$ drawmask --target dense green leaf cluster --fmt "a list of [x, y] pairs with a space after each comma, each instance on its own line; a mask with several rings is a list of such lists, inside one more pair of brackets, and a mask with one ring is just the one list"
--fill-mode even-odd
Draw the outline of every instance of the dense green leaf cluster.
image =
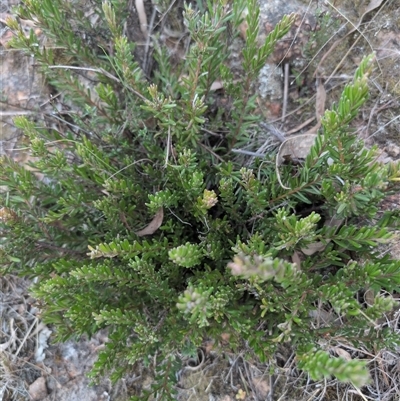
[[[238, 27], [245, 3], [235, 0], [232, 10], [221, 2], [207, 2], [207, 12], [199, 13], [190, 5], [185, 9], [185, 23], [192, 41], [186, 57], [172, 66], [166, 49], [155, 46], [154, 56], [159, 67], [147, 78], [133, 55], [134, 45], [122, 34], [120, 27], [126, 17], [122, 2], [104, 3], [95, 10], [106, 23], [99, 31], [84, 23], [83, 13], [60, 0], [26, 0], [19, 11], [21, 17], [36, 20], [56, 45], [63, 48], [72, 68], [52, 68], [56, 62], [51, 49], [41, 47], [33, 31], [27, 39], [16, 23], [9, 22], [17, 34], [13, 44], [32, 53], [53, 86], [69, 100], [72, 108], [67, 120], [62, 113], [63, 127], [55, 130], [50, 120], [30, 121], [21, 116], [14, 121], [27, 137], [32, 157], [29, 170], [8, 158], [2, 158], [0, 180], [8, 188], [3, 201], [1, 260], [3, 270], [38, 278], [33, 290], [44, 306], [43, 319], [55, 325], [58, 341], [109, 327], [110, 339], [95, 365], [94, 374], [102, 374], [112, 369], [115, 380], [134, 362], [158, 356], [153, 393], [164, 399], [173, 396], [173, 383], [179, 366], [175, 353], [188, 345], [195, 349], [206, 337], [218, 342], [223, 332], [231, 334], [229, 346], [236, 351], [245, 341], [262, 361], [269, 359], [279, 343], [288, 342], [298, 350], [299, 366], [309, 371], [312, 378], [333, 375], [361, 386], [369, 377], [362, 362], [330, 358], [329, 351], [345, 334], [349, 343], [380, 347], [398, 345], [400, 339], [377, 325], [376, 320], [395, 306], [390, 292], [400, 290], [400, 262], [379, 254], [378, 245], [389, 241], [396, 213], [378, 213], [380, 201], [395, 190], [400, 174], [399, 165], [377, 163], [377, 148], [367, 149], [348, 126], [368, 96], [368, 80], [374, 57], [365, 57], [337, 104], [323, 115], [321, 130], [302, 166], [280, 165], [280, 173], [287, 190], [278, 181], [273, 154], [243, 166], [230, 150], [247, 142], [258, 120], [252, 86], [274, 45], [289, 29], [294, 16], [284, 17], [260, 48], [257, 44], [258, 10], [255, 0], [248, 0], [247, 37], [243, 52], [243, 64], [248, 74], [237, 84], [226, 62], [229, 54], [229, 27]], [[223, 113], [211, 113], [216, 98], [210, 85], [220, 77], [232, 106]], [[317, 325], [313, 319], [317, 308], [331, 308], [334, 318]], [[79, 80], [79, 70], [93, 69], [93, 88], [84, 88]], [[373, 304], [363, 303], [357, 295], [369, 291], [374, 294]], [[105, 38], [112, 42], [113, 52], [102, 46]]]

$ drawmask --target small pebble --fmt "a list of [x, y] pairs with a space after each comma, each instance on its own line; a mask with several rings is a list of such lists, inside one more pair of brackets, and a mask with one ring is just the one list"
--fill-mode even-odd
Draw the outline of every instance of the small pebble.
[[40, 400], [44, 398], [48, 395], [46, 384], [46, 381], [44, 377], [40, 377], [32, 383], [29, 387], [29, 394], [31, 398], [32, 401], [36, 401]]

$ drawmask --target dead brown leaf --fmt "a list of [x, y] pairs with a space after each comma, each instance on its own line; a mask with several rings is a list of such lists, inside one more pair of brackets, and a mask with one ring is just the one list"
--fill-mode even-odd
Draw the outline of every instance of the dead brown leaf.
[[161, 225], [163, 221], [164, 214], [163, 213], [163, 208], [161, 207], [157, 212], [153, 219], [152, 220], [146, 227], [141, 230], [135, 232], [135, 234], [139, 236], [140, 237], [150, 235], [154, 233]]
[[338, 356], [346, 360], [347, 361], [351, 361], [352, 359], [350, 353], [346, 351], [339, 347], [334, 347], [334, 349]]
[[284, 156], [290, 156], [292, 160], [297, 159], [305, 159], [309, 153], [310, 149], [313, 145], [317, 135], [301, 134], [299, 135], [293, 136], [287, 139], [280, 145], [277, 157], [278, 163], [277, 161], [278, 166], [282, 165], [285, 160]]
[[325, 249], [326, 245], [321, 242], [315, 242], [310, 244], [306, 247], [301, 248], [301, 250], [304, 254], [309, 256], [314, 254], [315, 253], [322, 251]]
[[292, 256], [291, 259], [292, 259], [292, 263], [295, 263], [297, 266], [298, 270], [302, 269], [301, 268], [301, 260], [298, 252], [296, 251], [295, 251]]
[[314, 143], [316, 136], [315, 134], [301, 134], [289, 138], [284, 141], [280, 146], [276, 158], [276, 167], [277, 177], [280, 184], [284, 189], [292, 189], [285, 186], [281, 181], [279, 170], [279, 168], [285, 161], [285, 157], [288, 157], [292, 160], [298, 160], [305, 159]]
[[365, 300], [368, 305], [370, 306], [374, 305], [375, 301], [375, 294], [373, 289], [369, 288], [365, 291], [364, 298]]
[[[326, 246], [331, 240], [332, 239], [328, 238], [325, 244], [319, 241], [310, 244], [306, 247], [300, 249], [304, 254], [309, 256], [314, 254], [314, 253], [323, 251], [326, 247]], [[331, 219], [326, 222], [324, 226], [333, 227], [337, 227], [337, 228], [343, 223], [344, 219], [331, 218]]]
[[215, 81], [211, 84], [210, 91], [215, 91], [223, 88], [223, 84], [221, 80], [217, 80]]

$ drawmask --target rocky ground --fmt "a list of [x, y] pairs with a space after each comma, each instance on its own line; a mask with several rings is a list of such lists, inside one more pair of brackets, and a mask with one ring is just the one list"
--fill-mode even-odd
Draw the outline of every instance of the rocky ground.
[[[379, 144], [382, 162], [400, 159], [400, 9], [398, 0], [373, 0], [369, 2], [355, 1], [310, 2], [297, 0], [289, 2], [261, 0], [260, 42], [283, 14], [298, 12], [298, 20], [287, 38], [279, 44], [273, 57], [259, 76], [259, 106], [267, 121], [285, 135], [316, 131], [320, 115], [337, 100], [344, 85], [352, 76], [362, 57], [372, 52], [376, 53], [377, 67], [371, 79], [371, 98], [356, 121], [355, 129], [368, 146]], [[94, 338], [51, 344], [52, 327], [47, 327], [40, 321], [40, 305], [29, 296], [29, 281], [12, 276], [0, 277], [0, 400], [68, 401], [95, 400], [126, 400], [151, 383], [151, 377], [142, 366], [134, 366], [131, 374], [113, 386], [107, 378], [93, 386], [86, 375], [96, 359], [97, 354], [107, 340], [107, 332], [98, 333]], [[339, 384], [334, 380], [314, 384], [303, 374], [297, 371], [292, 352], [284, 349], [277, 355], [278, 373], [271, 377], [267, 365], [244, 359], [242, 355], [216, 354], [210, 346], [205, 346], [197, 361], [184, 361], [179, 376], [177, 400], [211, 400], [226, 401], [239, 400], [399, 400], [400, 394], [397, 385], [400, 369], [400, 353], [396, 355], [382, 351], [372, 356], [375, 362], [371, 369], [375, 380], [368, 388], [359, 390]], [[28, 156], [18, 149], [23, 147], [23, 139], [13, 124], [13, 116], [49, 112], [50, 91], [36, 70], [33, 59], [17, 50], [8, 48], [7, 44], [12, 35], [5, 25], [6, 19], [12, 14], [11, 7], [17, 3], [13, 0], [0, 0], [0, 154], [8, 153], [23, 164]], [[232, 44], [232, 63], [238, 62], [241, 42], [247, 31], [243, 25], [240, 38]], [[391, 197], [382, 207], [399, 208], [400, 195]], [[395, 257], [400, 257], [400, 244], [393, 244], [383, 252], [392, 252]], [[348, 357], [367, 350], [352, 350], [343, 348], [341, 356]], [[30, 29], [38, 29], [32, 21], [23, 21], [27, 34]], [[388, 324], [397, 324], [399, 314], [395, 312]], [[139, 18], [131, 1], [132, 18]], [[139, 33], [133, 30], [129, 34], [133, 40]]]

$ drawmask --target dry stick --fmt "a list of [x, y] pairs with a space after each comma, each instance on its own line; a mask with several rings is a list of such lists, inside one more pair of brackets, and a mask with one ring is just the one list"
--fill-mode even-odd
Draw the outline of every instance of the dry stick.
[[265, 155], [264, 153], [260, 153], [249, 151], [246, 150], [233, 148], [231, 151], [234, 153], [246, 155], [254, 157], [264, 157]]
[[211, 135], [219, 138], [223, 138], [223, 135], [216, 133], [203, 127], [201, 127], [201, 130]]
[[[289, 75], [289, 63], [285, 61], [285, 85], [284, 92], [283, 107], [281, 120], [284, 122], [286, 116], [287, 104], [288, 83]], [[278, 68], [289, 53], [295, 42], [299, 34], [303, 21], [304, 22], [307, 13], [312, 4], [312, 0], [310, 0], [306, 10], [305, 10], [303, 14], [302, 19], [290, 45], [288, 49], [282, 58], [282, 60], [278, 63], [277, 68]]]
[[[290, 83], [293, 84], [297, 78], [303, 74], [322, 51], [337, 34], [336, 31], [325, 43], [317, 52], [311, 59], [307, 65], [296, 75], [294, 80]], [[330, 51], [329, 49], [328, 51]]]
[[[81, 131], [86, 134], [88, 135], [92, 134], [90, 132], [83, 129], [79, 126], [73, 124], [58, 116], [54, 114], [50, 114], [50, 117], [52, 117], [59, 121], [66, 124], [71, 127], [79, 131]], [[55, 143], [58, 141], [54, 141], [51, 143]], [[45, 116], [48, 113], [44, 113]]]
[[382, 130], [387, 126], [393, 122], [394, 121], [400, 118], [400, 115], [396, 117], [391, 120], [372, 134], [367, 137], [367, 139], [373, 136]]
[[222, 158], [211, 149], [207, 146], [203, 144], [200, 142], [199, 141], [199, 145], [204, 149], [210, 153], [215, 157], [222, 162], [224, 161], [223, 158]]
[[326, 97], [326, 91], [321, 78], [317, 76], [316, 83], [317, 90], [316, 93], [316, 115], [317, 121], [320, 125], [321, 123], [321, 118], [323, 115], [325, 111]]
[[297, 132], [303, 128], [308, 125], [315, 120], [316, 117], [314, 116], [312, 117], [311, 117], [302, 123], [291, 130], [287, 131], [286, 134], [289, 135], [294, 133]]
[[[300, 130], [315, 120], [316, 116], [310, 118], [286, 133], [288, 135], [292, 134]], [[300, 106], [288, 113], [287, 116], [291, 115], [302, 109], [303, 107], [312, 101], [314, 101], [314, 99], [317, 95], [318, 93], [311, 97], [304, 103]], [[334, 78], [339, 78], [348, 79], [351, 77], [343, 76], [334, 76]], [[274, 123], [282, 120], [282, 116], [279, 118], [271, 121], [269, 122]], [[327, 79], [327, 77], [321, 76], [318, 78], [323, 79]]]
[[371, 110], [367, 124], [367, 126], [363, 128], [364, 132], [367, 133], [371, 124], [373, 116], [376, 115], [375, 109], [376, 111], [378, 104], [378, 100], [377, 100], [374, 105], [372, 109]]
[[159, 25], [161, 23], [171, 10], [175, 4], [177, 0], [173, 0], [165, 12], [164, 12], [157, 25]]
[[[10, 318], [9, 322], [10, 324], [10, 330], [11, 332], [10, 339], [4, 343], [1, 343], [0, 346], [0, 352], [3, 352], [12, 345], [15, 344], [15, 340], [17, 339], [16, 332], [16, 331], [13, 326], [14, 326], [14, 318]], [[23, 345], [19, 346], [22, 347], [22, 346]]]
[[50, 95], [48, 100], [47, 100], [41, 104], [40, 103], [39, 108], [43, 108], [46, 105], [52, 101], [53, 101], [59, 97], [60, 97], [62, 92], [59, 92], [59, 93], [53, 96], [54, 95]]
[[289, 63], [287, 62], [285, 62], [284, 67], [284, 90], [283, 97], [282, 116], [282, 122], [284, 122], [286, 117], [287, 107], [288, 96], [289, 86]]
[[[314, 74], [315, 75], [326, 58], [340, 42], [350, 35], [356, 31], [358, 31], [361, 35], [355, 42], [340, 62], [326, 82], [328, 82], [335, 73], [339, 67], [343, 62], [345, 58], [361, 37], [363, 37], [372, 49], [373, 51], [373, 48], [369, 41], [366, 37], [359, 29], [360, 26], [365, 15], [376, 8], [379, 7], [383, 0], [372, 0], [364, 12], [361, 16], [356, 25], [354, 24], [342, 13], [332, 4], [327, 0], [327, 3], [354, 27], [341, 39], [336, 40], [331, 47], [325, 54], [322, 58], [318, 65]], [[377, 15], [376, 13], [367, 26], [368, 26]], [[382, 74], [382, 71], [378, 62], [378, 66]]]
[[306, 10], [304, 11], [301, 22], [300, 23], [292, 41], [288, 49], [282, 59], [278, 64], [277, 67], [279, 67], [282, 62], [286, 57], [293, 46], [301, 29], [301, 27], [311, 6], [312, 2], [312, 0], [310, 0]]
[[[326, 83], [328, 83], [333, 75], [335, 74], [343, 63], [346, 58], [350, 53], [358, 42], [362, 36], [360, 35], [354, 42], [350, 47], [341, 60], [336, 66], [334, 70], [331, 74], [326, 81]], [[325, 56], [329, 53], [331, 49], [330, 49], [324, 56], [321, 60], [321, 61], [316, 70], [317, 73], [319, 67]], [[337, 44], [341, 43], [340, 42], [340, 39], [338, 42]], [[335, 47], [333, 46], [332, 46], [333, 48]]]
[[166, 151], [166, 154], [165, 163], [163, 167], [164, 169], [167, 168], [168, 164], [169, 157], [171, 146], [172, 146], [171, 141], [171, 127], [169, 124], [168, 131]]
[[55, 65], [53, 66], [49, 66], [50, 69], [64, 69], [79, 70], [96, 72], [100, 72], [100, 70], [96, 68], [80, 67], [64, 65]]
[[358, 394], [364, 401], [368, 401], [368, 400], [361, 392], [361, 391], [357, 386], [353, 385], [353, 386], [356, 390]]
[[150, 44], [151, 34], [153, 31], [154, 27], [154, 23], [156, 15], [157, 12], [155, 7], [154, 6], [150, 22], [149, 29], [149, 33], [146, 38], [145, 48], [142, 68], [145, 74], [145, 75], [149, 75], [150, 71], [147, 71], [148, 66], [149, 62], [149, 54]]
[[263, 122], [262, 123], [261, 121], [260, 126], [272, 134], [281, 142], [287, 141], [284, 135], [278, 129], [271, 125]]
[[[13, 357], [17, 357], [22, 348], [26, 341], [26, 340], [32, 336], [37, 334], [41, 329], [46, 327], [41, 321], [39, 324], [39, 319], [37, 318], [35, 318], [33, 322], [29, 328], [21, 342], [19, 347], [15, 353], [14, 353]], [[31, 334], [32, 329], [35, 327], [36, 325], [36, 327], [35, 331]]]
[[29, 111], [0, 111], [0, 117], [13, 116], [30, 115], [34, 114], [37, 112]]
[[[284, 85], [284, 95], [283, 104], [282, 115], [281, 119], [283, 123], [285, 121], [287, 106], [287, 98], [288, 90], [289, 82], [288, 84], [289, 76], [289, 63], [285, 61], [285, 65], [284, 72], [285, 70], [284, 80], [285, 78]], [[282, 59], [278, 64], [277, 67], [279, 67], [282, 62], [286, 57], [293, 46], [296, 40], [301, 28], [303, 21], [305, 20], [306, 14], [311, 6], [312, 0], [310, 0], [309, 4], [308, 4], [307, 8], [303, 14], [301, 22], [288, 49]]]
[[[296, 113], [296, 112], [300, 110], [306, 105], [312, 101], [314, 100], [315, 96], [314, 94], [313, 96], [305, 101], [302, 105], [291, 111], [286, 115], [289, 116]], [[257, 98], [257, 102], [260, 107], [263, 114], [266, 119], [267, 119], [267, 117], [261, 107], [259, 98]], [[277, 119], [269, 121], [271, 123], [275, 123], [279, 121], [281, 121], [282, 118], [281, 117], [277, 118]]]
[[[354, 28], [344, 36], [343, 40], [344, 39], [356, 30], [357, 30], [363, 19], [365, 15], [377, 7], [374, 3], [373, 0], [369, 5], [367, 9], [361, 17], [356, 27], [345, 15], [344, 15], [331, 4], [328, 2], [331, 6], [351, 24]], [[298, 76], [300, 76], [309, 66], [314, 60], [318, 56], [331, 40], [335, 37], [337, 33], [334, 33], [327, 41], [318, 51], [306, 66], [299, 72]], [[341, 41], [343, 39], [337, 39], [332, 45], [327, 52], [321, 59], [316, 69], [316, 73], [320, 68], [320, 67], [326, 58], [337, 46]], [[334, 71], [329, 77], [326, 82], [326, 83], [330, 81], [334, 76]], [[375, 19], [380, 10], [378, 10], [378, 13], [374, 15], [374, 16], [370, 22]], [[365, 38], [368, 43], [370, 42]], [[363, 36], [361, 32], [359, 33]], [[342, 58], [341, 64], [343, 62]], [[370, 45], [372, 50], [371, 43]], [[380, 69], [379, 62], [378, 64]]]
[[[384, 380], [387, 387], [390, 387], [390, 385], [389, 381], [387, 377], [389, 375], [387, 375], [381, 358], [380, 357], [377, 361], [377, 362], [382, 373], [383, 380]], [[377, 387], [378, 393], [379, 391], [379, 387]]]
[[140, 24], [140, 29], [146, 39], [148, 35], [147, 15], [146, 17], [146, 14], [143, 0], [135, 0], [135, 6], [137, 11]]
[[[117, 82], [122, 84], [121, 80], [113, 75], [102, 68], [97, 69], [97, 68], [78, 67], [65, 65], [57, 65], [53, 66], [49, 66], [50, 69], [68, 69], [77, 70], [90, 71], [100, 73]], [[137, 96], [143, 101], [147, 101], [147, 100], [142, 94], [138, 92], [134, 89], [127, 85], [124, 85], [125, 87]]]
[[[121, 80], [104, 70], [105, 69], [100, 68], [98, 72], [102, 73], [111, 79], [112, 79], [122, 84]], [[147, 101], [146, 97], [145, 97], [140, 93], [134, 89], [127, 85], [123, 85], [129, 90], [145, 102]]]
[[114, 176], [120, 173], [124, 170], [134, 165], [144, 161], [148, 161], [151, 162], [151, 160], [146, 158], [141, 159], [134, 161], [136, 162], [131, 163], [119, 170], [115, 173], [113, 174], [109, 177], [107, 178], [110, 179], [114, 177]]
[[[245, 390], [245, 394], [248, 393], [249, 393], [249, 391], [247, 387], [246, 381], [242, 372], [242, 370], [239, 365], [238, 368], [238, 370], [243, 384], [246, 391]], [[251, 387], [251, 389], [254, 395], [254, 392], [255, 394], [254, 388]]]
[[321, 79], [317, 77], [316, 82], [317, 89], [316, 94], [316, 114], [317, 124], [305, 132], [304, 135], [309, 134], [316, 134], [322, 123], [321, 118], [321, 117], [324, 113], [325, 109], [326, 97], [326, 92], [323, 84]]

